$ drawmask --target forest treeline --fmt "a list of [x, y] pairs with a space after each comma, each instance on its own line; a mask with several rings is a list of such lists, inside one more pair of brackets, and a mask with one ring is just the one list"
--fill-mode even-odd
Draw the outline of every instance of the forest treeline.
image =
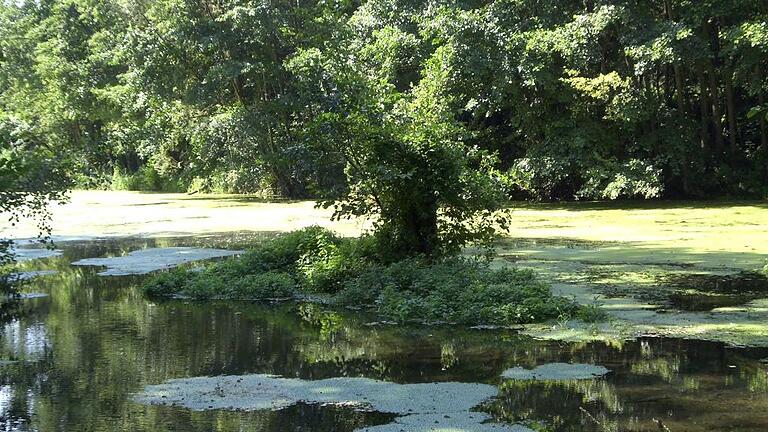
[[295, 198], [349, 196], [364, 188], [381, 191], [394, 177], [429, 172], [444, 173], [428, 181], [446, 181], [444, 190], [462, 200], [473, 200], [471, 168], [480, 166], [503, 186], [508, 199], [602, 199], [672, 197], [763, 196], [768, 192], [768, 3], [764, 0], [359, 0], [3, 0], [0, 10], [0, 137], [6, 163], [25, 150], [34, 150], [67, 169], [78, 186], [132, 189], [252, 192]]

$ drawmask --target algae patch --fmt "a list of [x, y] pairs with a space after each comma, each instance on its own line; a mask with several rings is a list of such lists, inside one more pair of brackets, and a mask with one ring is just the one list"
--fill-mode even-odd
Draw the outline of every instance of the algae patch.
[[396, 418], [392, 423], [358, 429], [356, 432], [460, 432], [534, 432], [525, 426], [516, 424], [510, 425], [494, 423], [482, 423], [493, 418], [488, 414], [476, 412], [460, 412], [462, 413], [436, 414], [415, 414]]
[[494, 386], [485, 384], [448, 382], [442, 383], [400, 384], [364, 378], [333, 378], [313, 381], [260, 374], [237, 376], [200, 377], [171, 380], [163, 384], [147, 386], [143, 393], [135, 396], [136, 401], [143, 404], [179, 406], [196, 411], [215, 409], [238, 410], [280, 410], [298, 403], [349, 406], [360, 409], [394, 414], [398, 416], [392, 424], [361, 429], [357, 432], [385, 432], [406, 429], [410, 431], [446, 431], [457, 430], [518, 432], [529, 431], [521, 426], [485, 423], [491, 417], [470, 410], [497, 395], [499, 390]]
[[172, 268], [187, 263], [204, 260], [232, 256], [240, 254], [244, 251], [234, 251], [230, 250], [186, 247], [169, 247], [167, 248], [152, 248], [134, 251], [124, 256], [117, 257], [95, 258], [84, 259], [71, 263], [77, 266], [104, 266], [108, 269], [97, 274], [104, 276], [118, 276], [147, 274], [154, 271]]
[[520, 367], [508, 369], [502, 373], [502, 377], [507, 379], [518, 380], [560, 381], [581, 380], [595, 379], [606, 375], [610, 372], [607, 368], [597, 365], [582, 364], [562, 363], [550, 363], [538, 366], [533, 369], [527, 369]]

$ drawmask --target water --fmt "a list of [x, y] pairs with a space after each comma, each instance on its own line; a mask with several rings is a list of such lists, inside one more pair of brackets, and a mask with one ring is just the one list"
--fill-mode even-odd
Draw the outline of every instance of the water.
[[[47, 293], [47, 297], [24, 300], [0, 328], [0, 359], [14, 361], [0, 366], [0, 430], [46, 431], [353, 431], [356, 427], [387, 423], [393, 416], [344, 408], [297, 405], [281, 411], [239, 412], [218, 411], [192, 412], [180, 408], [143, 406], [132, 401], [130, 396], [148, 385], [172, 378], [204, 375], [266, 373], [309, 379], [361, 376], [404, 383], [443, 381], [481, 382], [501, 386], [500, 398], [480, 408], [502, 421], [535, 423], [544, 430], [575, 431], [768, 431], [768, 366], [760, 360], [768, 358], [768, 349], [737, 349], [710, 342], [649, 338], [623, 343], [565, 343], [536, 341], [509, 331], [470, 330], [453, 328], [369, 326], [374, 317], [311, 304], [200, 303], [177, 301], [155, 303], [144, 298], [137, 286], [141, 277], [98, 277], [94, 268], [72, 268], [67, 263], [79, 258], [124, 253], [139, 247], [201, 244], [218, 246], [253, 240], [248, 236], [193, 239], [91, 241], [66, 244], [64, 256], [34, 263], [35, 268], [54, 268], [60, 274], [28, 285], [25, 291]], [[501, 382], [501, 371], [514, 366], [530, 367], [553, 361], [601, 364], [614, 371], [603, 380], [560, 383]]]

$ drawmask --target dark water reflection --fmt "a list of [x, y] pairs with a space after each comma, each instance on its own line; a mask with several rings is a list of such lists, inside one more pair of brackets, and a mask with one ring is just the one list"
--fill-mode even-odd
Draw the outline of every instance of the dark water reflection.
[[[501, 385], [500, 398], [482, 409], [502, 420], [530, 422], [550, 431], [659, 431], [665, 427], [672, 431], [768, 431], [768, 367], [759, 360], [768, 358], [768, 349], [731, 349], [715, 343], [652, 338], [616, 344], [539, 342], [507, 331], [460, 330], [451, 328], [369, 326], [370, 317], [308, 304], [195, 303], [179, 301], [157, 303], [146, 300], [137, 288], [140, 278], [112, 278], [96, 276], [96, 269], [70, 267], [67, 263], [82, 257], [125, 253], [138, 247], [200, 244], [201, 240], [169, 239], [165, 240], [114, 240], [68, 244], [63, 257], [27, 264], [31, 268], [55, 268], [60, 274], [34, 282], [26, 290], [47, 293], [48, 297], [26, 300], [18, 307], [18, 316], [3, 324], [0, 340], [0, 365], [0, 424], [4, 430], [73, 431], [350, 431], [361, 426], [386, 423], [391, 416], [339, 408], [299, 405], [277, 412], [192, 412], [177, 408], [141, 406], [131, 401], [130, 395], [150, 384], [178, 377], [226, 374], [267, 373], [312, 379], [346, 376], [362, 376], [399, 382], [464, 381]], [[503, 382], [498, 377], [504, 369], [520, 365], [529, 366], [556, 361], [603, 364], [614, 372], [604, 380], [558, 384]], [[220, 246], [224, 238], [210, 237], [202, 244]]]

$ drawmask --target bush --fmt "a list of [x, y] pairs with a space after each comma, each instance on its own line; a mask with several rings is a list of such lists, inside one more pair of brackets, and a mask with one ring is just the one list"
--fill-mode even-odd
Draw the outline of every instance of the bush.
[[157, 275], [144, 284], [144, 290], [147, 295], [158, 297], [171, 296], [180, 293], [188, 282], [193, 274], [184, 269], [175, 269]]
[[340, 240], [334, 237], [333, 242], [327, 240], [319, 241], [313, 250], [305, 252], [300, 259], [297, 267], [297, 271], [305, 291], [333, 294], [339, 292], [344, 286], [345, 282], [366, 271], [375, 259], [375, 238], [367, 236], [356, 239], [346, 239]]
[[254, 275], [248, 275], [236, 281], [229, 290], [229, 297], [243, 299], [257, 299], [280, 298], [285, 298], [293, 296], [296, 286], [294, 279], [290, 275], [280, 272], [272, 271], [266, 273]]
[[291, 297], [296, 291], [296, 280], [301, 280], [306, 291], [327, 292], [337, 285], [342, 273], [356, 260], [353, 256], [358, 248], [349, 240], [343, 240], [332, 233], [319, 227], [311, 227], [279, 236], [262, 244], [238, 258], [230, 259], [211, 265], [199, 272], [181, 269], [157, 275], [145, 284], [144, 289], [148, 295], [169, 297], [178, 295], [201, 299], [218, 298], [241, 299], [266, 299]]
[[584, 305], [579, 307], [576, 313], [576, 318], [577, 318], [587, 323], [594, 323], [603, 321], [607, 320], [608, 316], [607, 312], [601, 308], [599, 304], [592, 304], [588, 305]]
[[548, 286], [537, 280], [532, 271], [511, 269], [491, 270], [486, 264], [473, 260], [457, 258], [452, 258], [436, 263], [430, 263], [415, 259], [406, 260], [387, 266], [372, 267], [345, 284], [344, 289], [335, 297], [339, 303], [349, 305], [375, 304], [378, 312], [386, 318], [397, 321], [444, 322], [467, 324], [495, 324], [504, 325], [536, 322], [558, 317], [564, 314], [571, 315], [576, 311], [576, 305], [564, 299], [552, 296]]
[[154, 191], [177, 192], [185, 189], [179, 180], [165, 178], [160, 175], [152, 164], [142, 165], [136, 172], [130, 172], [118, 166], [114, 167], [112, 175], [107, 186], [112, 190], [139, 191]]
[[277, 270], [289, 273], [296, 273], [298, 266], [310, 256], [320, 257], [327, 256], [332, 252], [328, 250], [335, 247], [342, 241], [339, 237], [323, 228], [314, 226], [278, 236], [244, 255], [242, 261], [243, 271], [255, 273]]
[[[181, 295], [197, 299], [221, 298], [251, 300], [291, 297], [297, 291], [331, 294], [334, 302], [340, 305], [374, 308], [384, 319], [407, 322], [511, 325], [573, 316], [580, 311], [574, 303], [552, 295], [548, 286], [537, 279], [531, 270], [490, 269], [486, 263], [476, 260], [456, 257], [433, 261], [414, 256], [391, 264], [378, 259], [378, 246], [374, 237], [365, 236], [358, 239], [343, 239], [318, 226], [278, 236], [260, 245], [239, 258], [231, 259], [211, 265], [202, 271], [176, 270], [158, 275], [145, 285], [148, 295], [163, 296]], [[587, 318], [589, 311], [583, 310], [582, 315]]]

